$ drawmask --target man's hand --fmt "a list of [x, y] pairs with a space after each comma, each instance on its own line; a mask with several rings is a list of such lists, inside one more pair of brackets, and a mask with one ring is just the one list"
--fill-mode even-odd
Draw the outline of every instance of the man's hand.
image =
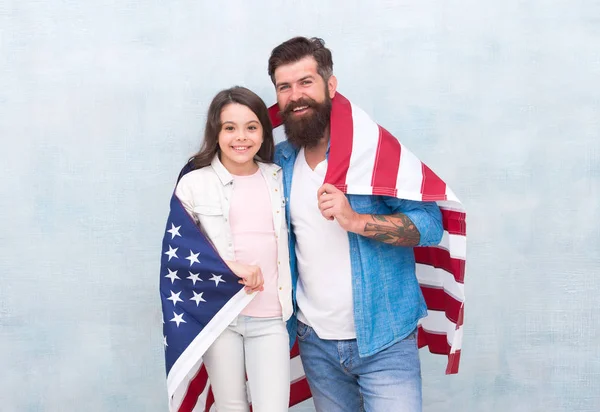
[[248, 265], [233, 261], [225, 261], [225, 262], [236, 276], [241, 278], [237, 283], [243, 284], [247, 293], [251, 293], [264, 290], [264, 279], [260, 267], [255, 265]]
[[337, 220], [338, 224], [345, 230], [349, 232], [357, 232], [362, 231], [361, 222], [361, 215], [355, 212], [352, 208], [345, 194], [334, 186], [326, 183], [321, 186], [317, 192], [318, 204], [319, 209], [324, 217], [329, 220]]

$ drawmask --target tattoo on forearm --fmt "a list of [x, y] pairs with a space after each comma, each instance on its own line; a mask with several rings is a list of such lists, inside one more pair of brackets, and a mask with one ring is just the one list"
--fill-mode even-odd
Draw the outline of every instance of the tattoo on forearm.
[[397, 214], [393, 215], [371, 215], [370, 218], [374, 221], [366, 223], [364, 228], [365, 236], [385, 243], [397, 246], [418, 246], [420, 239], [420, 233], [412, 221], [405, 214]]

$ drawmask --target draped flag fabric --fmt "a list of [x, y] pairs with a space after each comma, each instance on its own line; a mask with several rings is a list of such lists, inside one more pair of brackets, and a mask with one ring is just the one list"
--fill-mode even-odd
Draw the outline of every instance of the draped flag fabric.
[[[333, 97], [330, 124], [330, 146], [325, 183], [329, 183], [348, 194], [382, 195], [417, 201], [436, 201], [442, 211], [444, 234], [439, 246], [415, 248], [416, 272], [428, 309], [428, 315], [419, 322], [418, 343], [420, 347], [428, 346], [431, 353], [448, 355], [446, 374], [454, 374], [458, 372], [463, 331], [464, 295], [464, 281], [466, 250], [466, 215], [463, 206], [449, 187], [429, 168], [387, 131], [376, 123], [363, 111], [339, 93]], [[272, 105], [269, 110], [276, 140], [284, 134], [277, 105]]]
[[[170, 210], [163, 240], [160, 275], [160, 292], [162, 304], [164, 341], [167, 376], [167, 388], [170, 412], [206, 412], [215, 410], [209, 379], [201, 358], [205, 351], [250, 301], [252, 297], [246, 293], [236, 277], [220, 257], [210, 242], [188, 214], [174, 193], [170, 203]], [[291, 352], [291, 392], [290, 407], [311, 397], [296, 345]], [[186, 165], [180, 176], [190, 170]]]

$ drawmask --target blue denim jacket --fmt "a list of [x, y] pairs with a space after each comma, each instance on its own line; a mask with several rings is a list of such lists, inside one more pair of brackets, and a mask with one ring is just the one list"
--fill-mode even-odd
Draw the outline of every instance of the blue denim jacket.
[[[428, 313], [415, 273], [415, 260], [412, 248], [393, 246], [352, 233], [348, 233], [350, 250], [352, 285], [355, 325], [359, 355], [363, 357], [372, 355], [407, 337], [416, 327], [419, 319]], [[383, 196], [357, 195], [347, 195], [349, 202], [355, 212], [366, 214], [380, 214], [387, 215], [401, 212], [408, 216], [416, 226], [420, 233], [420, 246], [439, 244], [443, 234], [441, 212], [435, 202], [418, 202]], [[277, 145], [275, 155], [275, 162], [282, 167], [284, 175], [284, 192], [286, 203], [285, 207], [288, 229], [292, 283], [293, 315], [287, 324], [291, 344], [295, 341], [297, 325], [296, 316], [297, 312], [296, 291], [298, 272], [295, 247], [296, 239], [291, 226], [289, 201], [294, 164], [299, 151], [285, 140]]]

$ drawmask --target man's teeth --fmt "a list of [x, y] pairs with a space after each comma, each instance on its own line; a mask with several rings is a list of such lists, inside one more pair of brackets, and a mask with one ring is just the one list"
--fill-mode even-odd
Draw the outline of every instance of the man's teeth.
[[300, 106], [302, 107], [297, 107], [292, 110], [294, 111], [298, 111], [303, 110], [308, 108], [308, 106]]

